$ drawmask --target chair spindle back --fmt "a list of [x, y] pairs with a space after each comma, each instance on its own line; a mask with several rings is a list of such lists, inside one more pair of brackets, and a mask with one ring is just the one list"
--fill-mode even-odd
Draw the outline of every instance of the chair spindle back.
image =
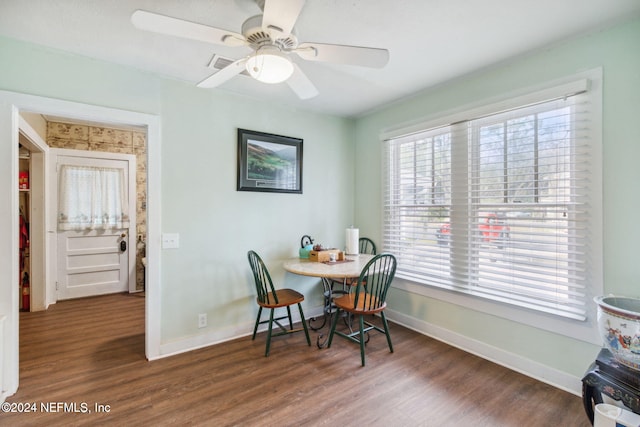
[[355, 293], [354, 300], [354, 307], [361, 307], [367, 311], [371, 311], [379, 309], [384, 306], [388, 290], [395, 275], [397, 261], [393, 254], [386, 253], [378, 254], [368, 262], [363, 269], [358, 279], [357, 285], [353, 288]]
[[252, 250], [248, 252], [248, 258], [253, 274], [256, 287], [258, 301], [265, 303], [270, 303], [272, 302], [279, 303], [271, 277], [263, 261], [255, 251]]
[[377, 252], [376, 249], [375, 243], [370, 239], [365, 237], [361, 237], [359, 240], [359, 253], [363, 254], [367, 254], [376, 255]]

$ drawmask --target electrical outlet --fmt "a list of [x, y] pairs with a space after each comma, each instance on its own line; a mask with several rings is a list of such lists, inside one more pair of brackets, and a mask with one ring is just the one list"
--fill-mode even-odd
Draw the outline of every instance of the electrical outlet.
[[206, 313], [202, 313], [198, 315], [198, 328], [203, 328], [207, 326], [207, 315]]

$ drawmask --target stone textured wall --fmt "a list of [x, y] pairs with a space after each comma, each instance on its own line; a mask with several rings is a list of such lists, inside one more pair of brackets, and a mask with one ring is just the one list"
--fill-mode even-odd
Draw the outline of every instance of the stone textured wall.
[[[146, 184], [147, 178], [146, 133], [137, 131], [103, 127], [82, 125], [54, 122], [47, 122], [47, 142], [50, 147], [105, 152], [132, 154], [136, 155], [136, 189], [137, 193], [136, 212], [137, 223], [136, 228], [136, 236], [132, 236], [131, 243], [136, 250], [136, 287], [139, 291], [144, 289], [144, 269], [141, 261], [145, 254], [146, 230]], [[142, 236], [141, 241], [137, 240], [138, 236]]]

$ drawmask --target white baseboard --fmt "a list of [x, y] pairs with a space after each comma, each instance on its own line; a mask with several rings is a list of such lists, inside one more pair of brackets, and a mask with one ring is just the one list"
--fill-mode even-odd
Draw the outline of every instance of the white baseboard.
[[238, 326], [225, 330], [217, 330], [213, 332], [196, 335], [182, 339], [161, 344], [158, 357], [149, 360], [155, 360], [183, 353], [222, 343], [248, 335], [253, 332], [253, 324], [250, 325]]
[[388, 320], [445, 343], [505, 367], [578, 396], [582, 396], [582, 384], [581, 379], [524, 357], [456, 333], [440, 327], [387, 308], [385, 312]]
[[[254, 324], [255, 320], [234, 326], [227, 329], [219, 329], [214, 332], [191, 336], [183, 339], [160, 344], [159, 356], [150, 360], [155, 360], [210, 346], [243, 337], [253, 333]], [[316, 307], [305, 312], [306, 317], [323, 316], [323, 307]], [[296, 310], [292, 310], [292, 318], [294, 323], [300, 322], [300, 317]], [[258, 327], [258, 332], [264, 332], [267, 328], [267, 324]], [[266, 314], [263, 312], [263, 320]]]

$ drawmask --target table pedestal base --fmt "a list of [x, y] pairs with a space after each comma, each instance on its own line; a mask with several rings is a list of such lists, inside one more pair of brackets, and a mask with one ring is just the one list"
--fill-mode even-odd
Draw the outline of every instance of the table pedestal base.
[[[349, 292], [346, 288], [346, 280], [343, 282], [342, 289], [334, 289], [333, 286], [336, 282], [326, 278], [322, 278], [324, 300], [324, 304], [322, 322], [319, 326], [313, 324], [319, 320], [314, 317], [310, 318], [308, 322], [309, 327], [314, 331], [318, 331], [322, 329], [327, 325], [329, 330], [331, 327], [331, 319], [336, 310], [333, 300], [336, 296], [343, 295]], [[317, 347], [322, 348], [325, 346], [328, 338], [328, 330], [327, 332], [327, 339], [323, 333], [318, 334], [317, 343]], [[349, 327], [351, 323], [347, 321], [345, 315], [345, 322]]]

